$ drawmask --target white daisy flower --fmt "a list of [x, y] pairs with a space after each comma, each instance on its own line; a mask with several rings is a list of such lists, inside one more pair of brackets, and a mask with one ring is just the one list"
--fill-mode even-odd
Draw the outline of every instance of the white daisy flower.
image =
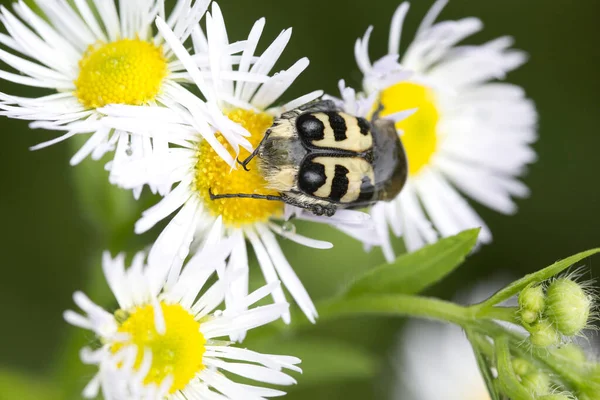
[[484, 381], [479, 370], [472, 348], [463, 331], [459, 327], [431, 321], [413, 321], [407, 327], [400, 343], [402, 352], [398, 369], [403, 385], [396, 388], [395, 399], [418, 400], [430, 400], [439, 399], [441, 395], [448, 400], [489, 400], [490, 398]]
[[463, 331], [459, 327], [431, 321], [413, 321], [406, 328], [399, 343], [400, 351], [397, 369], [400, 384], [396, 387], [393, 398], [407, 400], [436, 400], [442, 397], [446, 400], [486, 400], [490, 399], [484, 380], [479, 370], [472, 348]]
[[[117, 148], [114, 163], [118, 164], [126, 159], [140, 157], [150, 151], [157, 151], [167, 145], [142, 137], [130, 136], [126, 132], [98, 123], [102, 116], [98, 109], [109, 104], [149, 105], [169, 103], [179, 88], [178, 82], [190, 81], [185, 70], [161, 35], [153, 29], [156, 16], [167, 18], [164, 0], [95, 0], [91, 1], [35, 0], [35, 4], [44, 15], [38, 15], [23, 0], [13, 4], [14, 14], [2, 6], [0, 18], [9, 35], [0, 35], [0, 41], [6, 50], [0, 49], [0, 59], [17, 72], [0, 70], [0, 78], [19, 84], [52, 90], [54, 93], [41, 97], [27, 98], [0, 93], [0, 114], [13, 118], [35, 121], [30, 127], [67, 132], [63, 135], [32, 148], [39, 149], [68, 139], [78, 134], [90, 135], [89, 139], [71, 159], [71, 164], [77, 164], [90, 154], [96, 159]], [[167, 24], [179, 41], [185, 42], [209, 6], [210, 0], [178, 0], [168, 17]], [[201, 64], [208, 62], [199, 55], [195, 61]]]
[[[526, 165], [536, 160], [536, 154], [529, 145], [537, 139], [536, 128], [537, 116], [534, 106], [520, 87], [496, 81], [523, 64], [527, 57], [523, 52], [510, 49], [512, 38], [503, 37], [482, 45], [458, 46], [459, 42], [482, 29], [481, 20], [474, 18], [434, 23], [448, 0], [438, 0], [424, 19], [414, 39], [401, 55], [400, 41], [403, 22], [409, 7], [408, 3], [401, 4], [392, 20], [388, 54], [374, 63], [369, 60], [368, 47], [372, 26], [356, 44], [355, 53], [359, 67], [364, 75], [364, 89], [368, 95], [380, 94], [384, 116], [408, 109], [418, 108], [416, 114], [398, 123], [409, 164], [409, 179], [401, 194], [393, 202], [376, 204], [371, 213], [385, 242], [384, 253], [390, 261], [395, 257], [389, 241], [388, 224], [396, 236], [403, 236], [407, 249], [412, 250], [436, 241], [439, 235], [450, 236], [470, 227], [482, 227], [480, 241], [488, 243], [491, 239], [490, 230], [461, 194], [501, 213], [512, 214], [518, 210], [511, 197], [527, 197], [529, 189], [516, 178], [525, 171]], [[413, 74], [406, 80], [405, 70]]]
[[[95, 332], [99, 342], [97, 349], [84, 348], [81, 353], [82, 362], [98, 366], [98, 372], [83, 391], [84, 398], [96, 398], [101, 392], [105, 399], [169, 399], [258, 400], [286, 394], [278, 390], [234, 382], [232, 375], [271, 385], [291, 385], [296, 381], [281, 370], [285, 369], [301, 371], [296, 365], [301, 361], [294, 357], [263, 354], [231, 346], [225, 337], [236, 335], [243, 331], [264, 325], [279, 318], [289, 305], [282, 303], [253, 308], [240, 312], [228, 309], [222, 311], [217, 309], [224, 299], [227, 288], [236, 278], [224, 273], [224, 261], [230, 246], [212, 243], [190, 260], [172, 286], [166, 287], [166, 269], [162, 266], [144, 265], [144, 254], [137, 254], [130, 268], [125, 268], [123, 254], [112, 260], [109, 254], [104, 255], [103, 268], [108, 283], [120, 307], [113, 315], [95, 304], [81, 292], [76, 292], [73, 298], [84, 314], [66, 311], [64, 317], [71, 324]], [[266, 296], [277, 287], [276, 283], [264, 287], [245, 297], [244, 302], [249, 307]], [[216, 268], [221, 271], [220, 279], [210, 287], [204, 287]]]
[[[142, 135], [166, 140], [173, 144], [166, 154], [156, 154], [134, 161], [119, 171], [117, 181], [122, 187], [134, 189], [146, 184], [158, 186], [177, 186], [160, 203], [145, 212], [134, 228], [138, 234], [144, 232], [179, 209], [152, 248], [149, 259], [170, 264], [174, 271], [178, 271], [187, 255], [194, 236], [202, 238], [219, 217], [227, 227], [222, 238], [231, 238], [235, 243], [228, 267], [241, 275], [227, 300], [229, 306], [245, 308], [242, 300], [248, 292], [248, 240], [254, 250], [267, 283], [281, 280], [304, 313], [313, 322], [317, 312], [310, 297], [280, 248], [276, 235], [313, 248], [327, 249], [333, 245], [297, 234], [292, 224], [285, 221], [292, 217], [336, 225], [353, 236], [374, 238], [372, 244], [378, 244], [373, 225], [364, 223], [371, 218], [366, 214], [350, 211], [341, 211], [331, 218], [320, 218], [276, 201], [249, 199], [232, 199], [212, 200], [209, 193], [254, 193], [266, 195], [279, 195], [266, 187], [266, 181], [252, 162], [249, 172], [237, 167], [236, 158], [243, 159], [258, 145], [277, 116], [317, 98], [323, 93], [313, 92], [280, 106], [273, 105], [309, 64], [306, 58], [301, 59], [288, 69], [270, 76], [264, 83], [224, 79], [230, 71], [268, 76], [290, 39], [291, 29], [284, 30], [260, 56], [256, 57], [255, 52], [266, 21], [262, 18], [255, 23], [247, 39], [240, 42], [230, 43], [222, 14], [217, 4], [213, 3], [212, 13], [206, 15], [206, 34], [197, 26], [192, 34], [194, 49], [208, 55], [209, 66], [197, 65], [165, 23], [158, 18], [157, 26], [196, 84], [204, 100], [183, 89], [168, 108], [109, 106], [102, 109], [111, 125]], [[224, 145], [241, 137], [236, 134], [241, 128], [246, 132], [246, 142], [237, 142], [244, 149], [238, 154], [235, 147], [218, 147], [213, 140]], [[213, 123], [203, 128], [194, 123], [205, 118], [196, 111], [202, 107], [211, 109]], [[274, 302], [285, 302], [285, 296], [282, 287], [273, 292]], [[237, 64], [229, 52], [233, 47], [242, 54]], [[290, 316], [286, 313], [283, 319], [288, 323]], [[211, 78], [203, 79], [205, 72]], [[221, 126], [217, 131], [216, 122]]]

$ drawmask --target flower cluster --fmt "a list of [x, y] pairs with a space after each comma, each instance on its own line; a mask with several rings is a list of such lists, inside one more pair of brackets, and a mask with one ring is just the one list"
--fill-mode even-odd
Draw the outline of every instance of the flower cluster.
[[[11, 11], [2, 7], [0, 20], [7, 32], [0, 37], [0, 59], [10, 70], [0, 70], [0, 79], [52, 91], [41, 97], [28, 98], [0, 93], [0, 115], [31, 121], [31, 127], [60, 132], [59, 136], [33, 147], [39, 149], [79, 135], [87, 140], [71, 159], [73, 166], [89, 156], [97, 160], [108, 155], [109, 182], [140, 197], [145, 187], [162, 199], [144, 212], [134, 226], [138, 235], [165, 221], [165, 226], [147, 252], [136, 254], [127, 269], [124, 254], [103, 259], [104, 274], [120, 308], [110, 314], [79, 291], [73, 298], [83, 313], [65, 312], [68, 323], [94, 332], [99, 342], [81, 352], [82, 361], [97, 366], [98, 372], [83, 392], [92, 399], [101, 393], [106, 399], [264, 399], [285, 393], [262, 385], [289, 385], [296, 382], [286, 371], [299, 371], [297, 358], [257, 353], [237, 346], [251, 329], [279, 320], [292, 323], [285, 290], [312, 324], [318, 317], [316, 306], [280, 247], [278, 237], [315, 249], [331, 249], [332, 244], [297, 233], [291, 219], [330, 225], [371, 247], [381, 247], [388, 262], [396, 259], [390, 229], [411, 252], [469, 228], [481, 227], [480, 243], [491, 242], [491, 231], [460, 193], [504, 215], [517, 212], [513, 198], [528, 196], [528, 189], [518, 178], [537, 157], [530, 146], [536, 139], [537, 113], [520, 87], [499, 81], [526, 61], [527, 55], [511, 48], [512, 40], [506, 36], [481, 45], [461, 45], [462, 41], [483, 28], [476, 17], [435, 23], [448, 0], [438, 0], [424, 18], [412, 42], [401, 52], [400, 40], [409, 4], [400, 4], [392, 19], [388, 54], [372, 63], [368, 52], [372, 27], [355, 44], [355, 58], [364, 78], [358, 91], [339, 81], [340, 99], [317, 90], [283, 101], [286, 92], [310, 63], [303, 57], [284, 70], [273, 71], [291, 38], [291, 29], [283, 30], [262, 52], [258, 51], [266, 20], [258, 19], [244, 39], [230, 39], [220, 6], [210, 0], [177, 0], [172, 8], [162, 0], [33, 0], [34, 8], [19, 0]], [[592, 304], [589, 294], [569, 278], [558, 278], [545, 287], [535, 283], [522, 291], [519, 300], [518, 320], [530, 332], [530, 343], [543, 348], [580, 333], [588, 322]], [[407, 181], [396, 184], [399, 194], [382, 201], [357, 202], [371, 192], [383, 191], [387, 183], [378, 181], [376, 141], [350, 157], [357, 144], [352, 141], [350, 121], [357, 121], [354, 134], [366, 136], [381, 120], [387, 123], [400, 151], [391, 158], [406, 169]], [[305, 178], [319, 189], [303, 193], [296, 184], [298, 171], [277, 166], [276, 160], [294, 155], [294, 146], [322, 146]], [[317, 108], [323, 119], [314, 117], [322, 137], [309, 138], [309, 144], [287, 140], [293, 134], [283, 128], [290, 116]], [[511, 365], [528, 389], [548, 399], [563, 395], [549, 392], [549, 384], [527, 360], [513, 359]], [[273, 146], [270, 151], [281, 185], [273, 185], [253, 157], [263, 158], [267, 152], [260, 146], [274, 130], [288, 148]], [[249, 291], [250, 249], [256, 257], [266, 284], [253, 292]], [[340, 150], [345, 161], [318, 160]], [[260, 386], [238, 383], [233, 375], [259, 382]], [[253, 306], [270, 295], [271, 305]], [[282, 186], [296, 189], [291, 196]]]
[[[481, 321], [462, 324], [467, 335], [456, 326], [430, 321], [411, 321], [400, 336], [397, 365], [398, 375], [396, 390], [400, 393], [410, 393], [411, 398], [422, 400], [436, 400], [442, 391], [447, 399], [489, 399], [503, 395], [511, 399], [530, 399], [557, 400], [598, 398], [600, 386], [596, 375], [600, 365], [594, 355], [597, 346], [586, 340], [559, 341], [559, 333], [566, 337], [590, 323], [590, 312], [595, 306], [586, 283], [580, 283], [572, 279], [573, 275], [551, 279], [544, 294], [545, 281], [540, 281], [537, 272], [518, 294], [518, 300], [514, 301], [507, 289], [514, 285], [518, 288], [524, 284], [523, 280], [517, 281], [502, 290], [504, 285], [496, 280], [480, 284], [466, 296], [466, 301], [472, 303], [481, 302], [468, 307], [475, 313], [493, 320], [480, 325]], [[567, 315], [570, 323], [551, 317], [557, 310], [559, 315]], [[537, 314], [536, 322], [525, 322], [531, 313]], [[558, 288], [560, 304], [551, 304]], [[547, 328], [532, 328], [545, 319], [546, 314], [548, 320], [542, 324]], [[489, 295], [498, 290], [497, 294], [486, 300]], [[552, 329], [552, 334], [539, 332]], [[524, 346], [525, 340], [534, 345]], [[522, 333], [528, 331], [528, 339]], [[518, 302], [518, 307], [509, 306]], [[547, 338], [555, 339], [551, 344]], [[549, 300], [548, 306], [542, 305]]]
[[519, 317], [523, 326], [530, 334], [530, 341], [534, 346], [545, 347], [558, 344], [563, 338], [567, 339], [581, 334], [583, 330], [590, 327], [589, 322], [591, 316], [595, 313], [591, 285], [578, 283], [568, 276], [554, 279], [545, 288], [541, 285], [532, 285], [521, 292], [519, 296]]

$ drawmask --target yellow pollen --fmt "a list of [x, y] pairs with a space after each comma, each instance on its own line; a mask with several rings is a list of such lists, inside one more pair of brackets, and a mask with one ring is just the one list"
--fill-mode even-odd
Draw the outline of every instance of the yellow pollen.
[[75, 84], [76, 88], [75, 95], [83, 106], [91, 108], [96, 108], [111, 104], [143, 105], [155, 99], [159, 93], [162, 83], [168, 72], [167, 63], [162, 48], [148, 42], [137, 39], [124, 39], [109, 43], [99, 43], [89, 46], [83, 57], [79, 62], [80, 72]]
[[[244, 225], [267, 221], [270, 217], [282, 215], [283, 209], [283, 203], [275, 201], [235, 198], [214, 200], [210, 200], [209, 189], [215, 194], [234, 194], [238, 193], [249, 194], [276, 195], [280, 193], [266, 188], [267, 183], [259, 171], [257, 163], [253, 160], [248, 166], [249, 172], [240, 167], [235, 171], [225, 162], [221, 158], [205, 140], [199, 146], [195, 178], [195, 187], [211, 214], [215, 216], [222, 216], [224, 224], [233, 227], [239, 227]], [[252, 134], [248, 139], [255, 149], [258, 145], [273, 122], [273, 117], [265, 113], [257, 113], [248, 110], [236, 109], [228, 114], [229, 119], [241, 125]], [[239, 159], [244, 160], [251, 153], [241, 148]], [[225, 145], [235, 157], [233, 151], [222, 136], [218, 135], [219, 141]]]
[[143, 360], [145, 349], [150, 349], [152, 356], [152, 363], [151, 368], [145, 379], [144, 384], [161, 384], [165, 378], [172, 376], [174, 380], [170, 390], [171, 394], [183, 389], [204, 367], [202, 362], [205, 351], [206, 340], [200, 330], [200, 323], [196, 321], [192, 315], [179, 304], [171, 305], [161, 303], [166, 329], [165, 333], [161, 335], [156, 331], [154, 310], [152, 305], [137, 308], [130, 312], [129, 316], [120, 326], [118, 331], [129, 335], [129, 342], [114, 344], [111, 349], [116, 354], [123, 346], [136, 345], [138, 351], [134, 368], [139, 369]]
[[381, 99], [384, 109], [382, 113], [383, 116], [410, 109], [418, 108], [417, 112], [409, 117], [397, 123], [396, 127], [403, 130], [402, 142], [406, 150], [409, 166], [409, 176], [416, 176], [420, 170], [430, 162], [431, 158], [437, 149], [437, 125], [440, 117], [432, 91], [424, 86], [412, 83], [399, 83], [382, 92]]

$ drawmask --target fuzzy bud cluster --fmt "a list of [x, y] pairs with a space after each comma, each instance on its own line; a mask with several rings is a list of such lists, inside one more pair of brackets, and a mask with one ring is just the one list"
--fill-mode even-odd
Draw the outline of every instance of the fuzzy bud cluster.
[[536, 396], [540, 396], [549, 393], [552, 383], [550, 377], [542, 371], [535, 368], [527, 361], [521, 358], [515, 358], [512, 362], [513, 369], [516, 375], [518, 376], [521, 383], [528, 392]]
[[546, 347], [559, 344], [562, 337], [571, 337], [580, 333], [588, 324], [593, 304], [590, 296], [586, 291], [584, 287], [568, 277], [554, 279], [546, 288], [540, 284], [527, 286], [520, 294], [518, 300], [519, 306], [518, 315], [523, 326], [530, 334], [530, 340], [533, 345], [539, 347]]

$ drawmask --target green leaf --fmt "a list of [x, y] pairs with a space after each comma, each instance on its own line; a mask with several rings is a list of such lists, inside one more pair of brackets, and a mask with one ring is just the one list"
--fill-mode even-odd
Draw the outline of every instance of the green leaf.
[[418, 293], [444, 278], [461, 264], [476, 244], [479, 229], [472, 229], [459, 233], [458, 235], [442, 239], [436, 243], [425, 247], [415, 252], [406, 254], [398, 258], [395, 262], [377, 267], [369, 271], [353, 283], [346, 291], [346, 295], [354, 297], [368, 293], [385, 294], [383, 293], [412, 294]]
[[490, 365], [491, 364], [488, 358], [484, 353], [483, 345], [490, 345], [486, 338], [483, 338], [471, 331], [466, 330], [467, 337], [471, 344], [476, 358], [477, 363], [486, 384], [491, 400], [501, 400], [500, 394], [494, 382], [494, 380]]
[[298, 386], [304, 389], [309, 386], [333, 382], [342, 382], [350, 380], [366, 380], [375, 376], [378, 368], [377, 358], [372, 354], [356, 346], [335, 340], [318, 338], [300, 338], [296, 337], [291, 340], [281, 341], [266, 341], [253, 344], [253, 350], [270, 354], [283, 354], [297, 357], [302, 360], [300, 367], [304, 370], [302, 374], [291, 372], [298, 382]]
[[17, 372], [6, 369], [0, 369], [0, 398], [5, 399], [34, 400], [59, 400], [60, 396], [58, 390], [43, 378], [36, 376], [30, 376]]
[[527, 286], [533, 283], [542, 282], [558, 274], [572, 266], [574, 264], [590, 256], [600, 252], [600, 248], [597, 248], [582, 252], [567, 258], [559, 261], [548, 267], [526, 276], [512, 283], [492, 296], [488, 300], [475, 307], [483, 309], [487, 307], [491, 307], [504, 301], [519, 293], [521, 291]]

